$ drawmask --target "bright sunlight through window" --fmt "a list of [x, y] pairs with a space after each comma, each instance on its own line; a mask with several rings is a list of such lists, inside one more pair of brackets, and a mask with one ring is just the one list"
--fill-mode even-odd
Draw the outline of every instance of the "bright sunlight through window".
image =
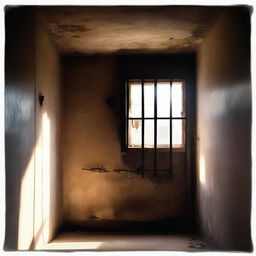
[[[157, 80], [156, 85], [153, 81], [147, 80], [143, 83], [140, 81], [128, 81], [128, 88], [128, 148], [142, 148], [142, 137], [144, 134], [144, 148], [154, 148], [155, 141], [157, 148], [169, 148], [172, 142], [172, 148], [179, 148], [181, 149], [185, 147], [185, 119], [184, 96], [184, 81], [167, 81]], [[172, 134], [172, 139], [170, 139], [170, 134]]]

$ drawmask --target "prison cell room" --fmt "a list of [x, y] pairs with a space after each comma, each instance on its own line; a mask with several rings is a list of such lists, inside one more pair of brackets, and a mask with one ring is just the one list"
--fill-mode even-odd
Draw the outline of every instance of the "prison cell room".
[[59, 251], [175, 251], [192, 252], [231, 251], [253, 252], [253, 245], [251, 234], [251, 113], [250, 22], [252, 6], [236, 6], [9, 6], [5, 7], [5, 162], [6, 205], [4, 250]]

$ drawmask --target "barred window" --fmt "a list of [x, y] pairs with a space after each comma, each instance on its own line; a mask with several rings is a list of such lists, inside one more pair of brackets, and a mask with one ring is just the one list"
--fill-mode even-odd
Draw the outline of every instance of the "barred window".
[[173, 149], [185, 149], [185, 130], [186, 120], [185, 109], [184, 80], [140, 80], [128, 80], [128, 91], [127, 95], [128, 109], [128, 118], [127, 122], [128, 126], [128, 148], [170, 148], [171, 144]]

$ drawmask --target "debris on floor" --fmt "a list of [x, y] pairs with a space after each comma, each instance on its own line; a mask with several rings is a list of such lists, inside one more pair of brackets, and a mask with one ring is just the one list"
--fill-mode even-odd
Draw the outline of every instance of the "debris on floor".
[[190, 248], [203, 249], [209, 248], [209, 246], [204, 242], [194, 237], [189, 241], [189, 246]]

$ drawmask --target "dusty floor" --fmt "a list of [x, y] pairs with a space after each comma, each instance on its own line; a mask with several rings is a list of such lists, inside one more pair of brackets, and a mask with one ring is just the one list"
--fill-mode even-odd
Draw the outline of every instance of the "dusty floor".
[[147, 234], [119, 234], [115, 233], [111, 234], [82, 232], [64, 232], [59, 235], [50, 243], [46, 246], [46, 250], [87, 250], [98, 251], [98, 250], [107, 251], [167, 251], [171, 250], [176, 251], [209, 251], [210, 249], [206, 244], [188, 235]]

